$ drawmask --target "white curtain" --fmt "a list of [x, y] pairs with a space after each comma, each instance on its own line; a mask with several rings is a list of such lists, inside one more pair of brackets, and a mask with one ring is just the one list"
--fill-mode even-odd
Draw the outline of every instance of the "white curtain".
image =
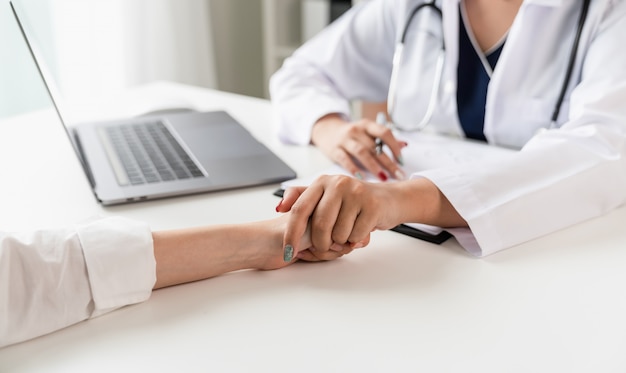
[[[45, 92], [43, 85], [11, 11], [8, 0], [0, 0], [0, 118], [47, 107], [51, 104], [49, 98]], [[34, 20], [40, 23], [45, 23], [49, 16], [43, 17], [35, 17], [41, 14], [35, 14]], [[45, 4], [38, 4], [38, 9], [42, 13], [46, 13]]]
[[154, 81], [165, 80], [214, 88], [216, 84], [215, 60], [213, 54], [213, 41], [211, 32], [209, 0], [64, 0], [53, 2], [52, 13], [58, 83], [64, 98], [74, 106], [78, 104], [88, 105], [132, 87]]

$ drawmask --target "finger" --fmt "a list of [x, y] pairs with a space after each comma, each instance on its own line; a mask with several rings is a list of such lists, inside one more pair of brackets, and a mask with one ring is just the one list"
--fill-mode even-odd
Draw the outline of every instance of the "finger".
[[291, 214], [289, 217], [283, 238], [284, 255], [283, 258], [285, 262], [291, 261], [298, 253], [300, 240], [303, 236], [308, 226], [309, 220], [319, 201], [322, 197], [324, 192], [323, 183], [315, 181], [311, 186], [305, 189], [297, 200], [291, 207]]
[[[368, 171], [382, 181], [387, 181], [389, 174], [396, 178], [403, 178], [403, 171], [399, 168], [397, 163], [390, 158], [387, 152], [379, 152], [378, 143], [382, 139], [368, 132], [362, 132], [355, 138], [355, 142], [344, 144], [352, 154], [354, 154]], [[375, 129], [379, 132], [386, 129], [379, 125], [371, 126], [371, 122], [368, 122], [368, 128]]]
[[394, 178], [398, 180], [405, 180], [406, 176], [403, 170], [399, 167], [397, 163], [392, 160], [385, 152], [381, 152], [383, 153], [377, 154], [378, 161], [387, 172]]
[[354, 250], [354, 249], [361, 248], [361, 246], [357, 244], [349, 243], [341, 244], [335, 243], [331, 246], [331, 250], [337, 252], [343, 253], [344, 255]]
[[[344, 207], [342, 199], [342, 185], [335, 182], [325, 191], [323, 196], [319, 201], [316, 208], [311, 217], [310, 222], [311, 242], [316, 251], [328, 251], [333, 243], [333, 231], [341, 211]], [[350, 178], [345, 177], [338, 182], [345, 183], [354, 180]], [[337, 178], [332, 179], [337, 181]]]
[[367, 131], [370, 135], [382, 140], [382, 141], [387, 147], [391, 152], [396, 162], [402, 166], [403, 164], [402, 149], [407, 146], [406, 142], [398, 140], [394, 135], [392, 130], [389, 127], [383, 126], [374, 122], [368, 122], [366, 127]]
[[[351, 252], [352, 250], [366, 247], [370, 243], [370, 239], [371, 235], [367, 234], [363, 239], [357, 242], [349, 242], [345, 244], [332, 243], [334, 244], [330, 246], [332, 251], [340, 252], [344, 252], [344, 256], [347, 252]], [[346, 250], [349, 248], [351, 249], [348, 251]]]
[[352, 243], [351, 246], [353, 249], [357, 249], [365, 247], [370, 243], [371, 234], [368, 234], [365, 238], [358, 242]]
[[335, 227], [333, 238], [335, 242], [343, 243], [348, 242], [358, 242], [368, 237], [371, 231], [375, 229], [379, 219], [378, 215], [381, 210], [381, 206], [384, 202], [375, 197], [372, 189], [380, 187], [375, 184], [353, 181], [350, 189], [344, 200], [344, 207], [340, 210]]
[[375, 149], [375, 144], [373, 139], [366, 136], [368, 140], [357, 141], [353, 140], [347, 141], [343, 146], [346, 152], [357, 160], [361, 164], [364, 169], [382, 181], [386, 181], [388, 177], [382, 166], [378, 161]]
[[329, 261], [337, 259], [353, 251], [352, 248], [347, 247], [340, 252], [334, 251], [318, 252], [320, 251], [311, 252], [307, 250], [300, 253], [304, 255], [297, 257], [300, 259], [310, 261]]
[[[359, 164], [367, 171], [382, 181], [386, 181], [388, 178], [384, 165], [379, 162], [377, 158], [376, 148], [377, 134], [385, 128], [368, 120], [363, 120], [350, 128], [349, 136], [336, 148], [336, 152], [342, 154], [336, 154], [334, 159], [340, 159], [339, 164], [345, 167], [344, 164], [355, 168], [347, 168], [353, 175], [362, 180], [362, 175], [358, 174]], [[391, 175], [399, 175], [398, 168], [393, 162], [386, 163], [390, 168]], [[374, 134], [368, 133], [368, 128], [372, 128], [379, 131]]]
[[[330, 248], [330, 250], [338, 252], [342, 251], [345, 248], [346, 244], [343, 244], [333, 243]], [[350, 246], [349, 245], [349, 244], [346, 245]]]
[[365, 245], [369, 244], [369, 240], [370, 234], [376, 227], [378, 220], [377, 214], [370, 212], [376, 210], [370, 210], [361, 214], [355, 222], [351, 233], [348, 238], [348, 242], [355, 243], [355, 244], [362, 243]]
[[361, 168], [357, 164], [352, 156], [347, 152], [345, 148], [341, 147], [335, 149], [332, 154], [331, 159], [346, 170], [352, 175], [358, 179], [362, 180], [363, 176]]
[[299, 197], [305, 191], [307, 187], [301, 186], [303, 187], [298, 186], [294, 187], [289, 187], [284, 191], [282, 199], [276, 207], [276, 212], [288, 212]]
[[311, 241], [313, 246], [318, 250], [327, 251], [335, 243], [342, 244], [346, 242], [353, 229], [353, 225], [360, 211], [361, 201], [362, 197], [367, 191], [367, 183], [344, 176], [326, 176], [323, 181], [326, 187], [325, 193], [323, 197], [319, 202], [311, 218], [310, 223]]
[[317, 262], [321, 260], [315, 256], [312, 252], [308, 250], [304, 250], [304, 251], [299, 252], [297, 256], [297, 259], [309, 262]]
[[382, 126], [378, 123], [370, 121], [366, 123], [366, 130], [369, 135], [375, 138], [381, 139], [385, 145], [389, 148], [396, 159], [401, 158], [401, 151], [404, 146], [404, 143], [398, 140], [394, 135], [392, 130], [387, 126]]
[[[332, 241], [336, 243], [343, 244], [347, 243], [353, 233], [354, 225], [358, 218], [361, 211], [361, 202], [359, 198], [360, 194], [358, 193], [350, 193], [342, 203], [341, 209], [338, 212], [331, 236]], [[358, 202], [353, 202], [352, 198], [354, 196]]]

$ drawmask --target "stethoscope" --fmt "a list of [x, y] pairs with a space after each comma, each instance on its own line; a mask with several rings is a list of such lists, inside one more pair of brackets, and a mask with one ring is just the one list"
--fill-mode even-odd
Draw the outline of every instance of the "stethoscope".
[[[443, 24], [443, 17], [441, 8], [436, 5], [435, 0], [419, 4], [413, 9], [406, 20], [401, 37], [397, 43], [394, 51], [387, 103], [387, 113], [393, 125], [398, 127], [397, 123], [393, 120], [393, 114], [396, 104], [396, 94], [399, 72], [402, 61], [405, 44], [410, 25], [414, 17], [420, 10], [429, 9], [436, 15]], [[580, 40], [585, 21], [587, 16], [590, 0], [584, 0], [578, 22], [577, 30], [569, 58], [565, 76], [550, 120], [550, 128], [554, 128], [561, 109], [573, 70]], [[424, 129], [428, 124], [434, 111], [439, 93], [443, 71], [445, 56], [445, 43], [442, 36], [435, 64], [434, 80], [425, 114], [419, 122], [409, 128], [403, 126], [399, 129], [407, 131], [418, 131]]]

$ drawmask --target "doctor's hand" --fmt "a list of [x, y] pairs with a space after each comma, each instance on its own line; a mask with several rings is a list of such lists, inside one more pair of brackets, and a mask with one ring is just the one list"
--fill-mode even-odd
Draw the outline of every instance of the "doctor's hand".
[[377, 229], [388, 229], [398, 224], [395, 213], [396, 209], [390, 208], [389, 202], [393, 197], [385, 186], [394, 185], [390, 184], [367, 183], [348, 176], [321, 176], [310, 187], [297, 187], [289, 188], [285, 191], [283, 199], [276, 209], [280, 212], [290, 211], [289, 219], [284, 236], [285, 253], [292, 248], [294, 255], [299, 255], [302, 249], [299, 245], [302, 236], [310, 229], [311, 244], [317, 253], [334, 251], [339, 247], [348, 247], [359, 248], [368, 244], [370, 239], [370, 232]]
[[[290, 247], [296, 249], [288, 254], [284, 252], [281, 263], [273, 263], [274, 268], [280, 268], [297, 260], [301, 260], [310, 262], [329, 261], [337, 259], [352, 252], [355, 249], [363, 248], [369, 244], [370, 237], [368, 233], [362, 240], [351, 242], [342, 242], [344, 243], [331, 242], [327, 245], [318, 247], [313, 244], [312, 227], [306, 220], [303, 230], [299, 230], [295, 233], [290, 234], [290, 236], [299, 236]], [[280, 238], [280, 247], [284, 248], [284, 238], [290, 224], [292, 224], [292, 217], [293, 213], [289, 211], [295, 201], [300, 195], [304, 191], [304, 187], [297, 187], [286, 190], [284, 197], [276, 208], [276, 211], [286, 213], [278, 218], [273, 220], [279, 224]]]
[[[390, 129], [369, 119], [363, 119], [356, 122], [347, 122], [339, 114], [329, 114], [317, 121], [312, 130], [312, 143], [330, 158], [359, 179], [363, 179], [362, 170], [359, 165], [382, 181], [387, 181], [391, 177], [402, 181], [406, 176], [397, 164], [402, 164], [401, 149], [407, 144], [397, 140], [393, 135]], [[381, 139], [386, 146], [390, 149], [394, 159], [392, 159], [384, 152], [377, 154], [376, 149], [376, 139]]]
[[282, 212], [291, 211], [284, 235], [285, 255], [292, 249], [295, 256], [304, 248], [299, 246], [301, 239], [310, 228], [311, 244], [317, 252], [333, 250], [333, 245], [360, 247], [364, 243], [369, 243], [370, 233], [375, 230], [387, 230], [407, 221], [443, 227], [466, 227], [467, 223], [433, 182], [425, 178], [420, 178], [392, 183], [370, 183], [344, 175], [324, 176], [318, 178], [308, 187], [294, 187], [286, 189], [283, 198], [275, 210]]

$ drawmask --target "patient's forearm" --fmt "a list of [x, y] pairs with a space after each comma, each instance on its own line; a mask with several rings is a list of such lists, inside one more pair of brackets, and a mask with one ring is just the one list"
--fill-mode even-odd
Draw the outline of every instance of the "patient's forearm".
[[226, 225], [157, 232], [153, 233], [157, 280], [155, 285], [155, 289], [217, 276], [232, 271], [243, 269], [273, 269], [285, 266], [282, 256], [282, 245], [283, 219], [235, 225]]

